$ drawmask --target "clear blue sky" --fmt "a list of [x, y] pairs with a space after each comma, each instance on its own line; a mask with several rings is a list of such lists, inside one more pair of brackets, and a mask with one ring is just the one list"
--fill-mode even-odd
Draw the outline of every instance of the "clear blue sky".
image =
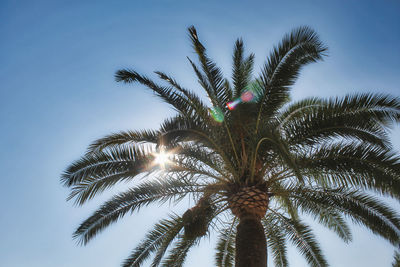
[[[283, 35], [295, 26], [309, 25], [316, 29], [330, 49], [329, 56], [324, 62], [308, 66], [303, 72], [293, 91], [293, 99], [309, 96], [334, 96], [352, 92], [384, 92], [399, 96], [400, 68], [400, 2], [395, 0], [379, 1], [181, 1], [14, 1], [1, 0], [0, 5], [0, 168], [1, 172], [0, 183], [0, 267], [7, 267], [118, 266], [148, 229], [159, 217], [168, 212], [168, 208], [155, 206], [111, 226], [86, 247], [78, 247], [70, 236], [76, 226], [110, 194], [93, 201], [83, 208], [78, 208], [65, 201], [68, 191], [60, 185], [59, 176], [68, 164], [82, 155], [87, 145], [94, 139], [117, 130], [154, 128], [173, 111], [141, 86], [126, 86], [114, 82], [113, 74], [118, 68], [131, 67], [149, 75], [154, 70], [161, 70], [173, 74], [183, 85], [199, 89], [185, 56], [194, 57], [185, 28], [193, 24], [198, 28], [200, 37], [208, 47], [209, 53], [229, 75], [233, 42], [238, 37], [243, 37], [248, 49], [256, 53], [258, 70], [272, 47]], [[353, 226], [354, 242], [346, 245], [332, 234], [316, 225], [315, 229], [328, 259], [334, 267], [366, 267], [389, 266], [392, 260], [393, 246], [358, 227]], [[190, 253], [187, 266], [212, 266], [213, 244], [212, 239]], [[293, 248], [290, 252], [291, 267], [306, 267], [305, 262]], [[398, 129], [392, 133], [396, 150], [400, 150], [400, 137]]]

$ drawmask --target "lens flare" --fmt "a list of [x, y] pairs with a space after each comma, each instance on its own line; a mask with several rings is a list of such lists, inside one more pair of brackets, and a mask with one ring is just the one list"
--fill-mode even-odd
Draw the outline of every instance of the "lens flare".
[[158, 153], [154, 153], [154, 164], [157, 165], [159, 165], [163, 170], [165, 167], [165, 165], [171, 162], [170, 160], [171, 154], [162, 150]]
[[229, 102], [226, 104], [229, 110], [231, 110], [235, 109], [235, 108], [238, 104], [242, 102], [241, 98], [239, 98], [233, 101]]
[[260, 81], [253, 81], [248, 87], [248, 91], [251, 91], [253, 93], [254, 97], [252, 101], [258, 101], [263, 93], [264, 91], [264, 90]]
[[233, 101], [229, 102], [226, 104], [229, 110], [231, 110], [235, 109], [237, 105], [243, 102], [252, 102], [257, 101], [258, 95], [258, 88], [254, 87], [246, 87], [250, 89], [248, 89], [244, 90], [240, 97], [236, 99]]
[[212, 107], [214, 108], [209, 108], [209, 110], [210, 114], [215, 121], [220, 123], [224, 121], [224, 115], [222, 111], [219, 107]]
[[254, 93], [250, 91], [246, 91], [243, 93], [242, 94], [240, 98], [243, 102], [249, 102], [253, 100], [254, 98]]

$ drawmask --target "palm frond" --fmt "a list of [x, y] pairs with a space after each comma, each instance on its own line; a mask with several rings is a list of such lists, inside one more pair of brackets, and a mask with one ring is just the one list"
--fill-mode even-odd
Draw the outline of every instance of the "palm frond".
[[301, 119], [306, 114], [314, 109], [319, 107], [325, 104], [325, 102], [321, 99], [313, 97], [314, 98], [308, 98], [292, 103], [283, 109], [281, 109], [277, 115], [277, 117], [280, 122], [277, 128], [278, 130], [284, 126], [284, 125], [290, 121], [296, 121], [296, 119]]
[[161, 267], [182, 267], [185, 260], [188, 252], [192, 246], [196, 245], [198, 242], [198, 238], [194, 239], [189, 239], [182, 235], [180, 235], [175, 243], [174, 247], [169, 251], [169, 254], [162, 263]]
[[208, 97], [210, 100], [213, 106], [219, 106], [219, 105], [212, 87], [211, 86], [208, 81], [206, 75], [202, 73], [198, 66], [188, 57], [187, 58], [188, 60], [192, 67], [192, 68], [196, 75], [199, 83], [206, 92]]
[[148, 167], [154, 158], [151, 154], [152, 149], [141, 146], [132, 147], [130, 146], [111, 147], [106, 151], [100, 151], [87, 154], [80, 159], [71, 164], [63, 174], [62, 179], [64, 185], [71, 188], [71, 193], [67, 200], [75, 198], [75, 203], [81, 205], [91, 199], [97, 194], [105, 190], [119, 182], [133, 179], [138, 174], [149, 171]]
[[278, 225], [276, 219], [271, 216], [267, 215], [262, 221], [264, 228], [268, 247], [273, 258], [274, 266], [277, 267], [287, 267], [289, 266], [288, 262], [287, 253], [286, 239], [286, 235]]
[[352, 241], [352, 235], [349, 227], [344, 219], [340, 214], [338, 211], [332, 210], [326, 207], [325, 208], [323, 212], [321, 209], [319, 213], [314, 213], [314, 215], [320, 224], [324, 225], [324, 226], [333, 231], [345, 242], [347, 243]]
[[212, 135], [211, 134], [211, 129], [202, 124], [201, 122], [194, 119], [190, 119], [179, 115], [168, 119], [164, 120], [160, 127], [160, 145], [173, 146], [180, 142], [184, 142], [195, 141], [204, 143], [204, 145], [211, 145], [208, 136]]
[[365, 119], [373, 118], [384, 126], [386, 127], [390, 126], [394, 122], [400, 122], [400, 98], [389, 95], [368, 93], [364, 93], [362, 94], [355, 94], [347, 95], [343, 97], [337, 97], [330, 100], [333, 106], [338, 106], [350, 112], [359, 112], [370, 115], [365, 117]]
[[138, 82], [144, 85], [150, 89], [154, 92], [167, 103], [174, 107], [181, 115], [185, 117], [190, 118], [194, 116], [197, 117], [196, 109], [193, 106], [189, 99], [183, 95], [172, 86], [167, 87], [158, 85], [147, 77], [141, 75], [134, 70], [126, 69], [118, 70], [115, 75], [116, 81], [122, 81], [126, 83]]
[[233, 220], [230, 226], [221, 230], [218, 239], [216, 248], [215, 261], [217, 267], [230, 267], [234, 266], [235, 258], [235, 242], [236, 232], [237, 220]]
[[177, 83], [172, 77], [162, 72], [158, 71], [154, 72], [162, 79], [166, 81], [172, 86], [180, 92], [186, 97], [188, 105], [189, 105], [194, 109], [193, 113], [195, 113], [205, 121], [207, 121], [209, 117], [209, 116], [206, 105], [203, 102], [195, 93], [189, 90], [184, 88]]
[[286, 235], [291, 241], [299, 250], [301, 254], [305, 257], [309, 264], [314, 267], [320, 267], [329, 266], [313, 234], [311, 228], [297, 220], [290, 219], [282, 215], [276, 215], [275, 213], [275, 218], [279, 223]]
[[115, 133], [108, 135], [93, 142], [89, 145], [87, 153], [98, 152], [110, 147], [126, 144], [147, 143], [157, 144], [159, 133], [156, 131], [147, 130], [139, 131], [133, 131], [127, 130], [129, 131], [122, 131], [118, 133]]
[[[143, 262], [150, 257], [152, 253], [157, 252], [157, 254], [162, 250], [170, 245], [171, 241], [176, 237], [183, 228], [183, 222], [181, 217], [174, 215], [170, 215], [170, 219], [164, 219], [154, 225], [152, 229], [141, 242], [132, 252], [130, 256], [123, 262], [122, 267], [140, 267]], [[154, 261], [152, 266], [159, 266]]]
[[[299, 199], [301, 200], [297, 199], [292, 202], [292, 198], [291, 200], [292, 206], [296, 206], [304, 213], [310, 215], [320, 223], [337, 234], [341, 239], [346, 242], [351, 242], [352, 238], [351, 232], [347, 224], [344, 219], [341, 215], [341, 210], [336, 206], [329, 206], [319, 202], [313, 200], [309, 201], [309, 199], [305, 196], [301, 198], [299, 193]], [[289, 195], [283, 194], [290, 199]], [[306, 187], [304, 190], [308, 190]], [[300, 191], [302, 189], [297, 189]], [[279, 195], [279, 193], [276, 194]]]
[[247, 58], [244, 58], [244, 47], [242, 39], [238, 39], [235, 43], [234, 51], [233, 56], [233, 69], [232, 73], [233, 89], [234, 92], [233, 97], [235, 99], [239, 97], [245, 87], [250, 83], [251, 79], [251, 73], [253, 68], [254, 60], [254, 54], [250, 54]]
[[178, 116], [168, 120], [165, 120], [161, 127], [162, 134], [160, 138], [161, 142], [165, 145], [171, 144], [173, 145], [182, 142], [196, 142], [196, 144], [201, 144], [203, 147], [215, 152], [224, 160], [225, 167], [234, 174], [236, 173], [234, 159], [229, 152], [231, 152], [231, 148], [227, 142], [221, 142], [221, 140], [227, 139], [221, 134], [224, 133], [216, 128], [208, 127], [199, 124], [195, 121], [188, 120], [179, 116]]
[[[390, 142], [387, 131], [388, 127], [397, 120], [400, 115], [399, 108], [400, 104], [400, 100], [389, 96], [366, 94], [355, 94], [346, 96], [342, 98], [334, 98], [327, 101], [317, 100], [319, 103], [307, 106], [307, 102], [304, 103], [306, 108], [298, 109], [299, 103], [295, 103], [293, 108], [288, 109], [294, 110], [289, 117], [285, 117], [280, 126], [284, 129], [283, 133], [291, 144], [299, 146], [306, 145], [313, 146], [324, 141], [330, 141], [336, 138], [344, 138], [356, 140], [360, 142], [368, 142], [372, 144], [386, 148], [390, 148]], [[298, 113], [293, 113], [296, 109]]]
[[197, 32], [194, 26], [190, 26], [188, 30], [194, 49], [198, 56], [200, 63], [205, 74], [207, 78], [208, 83], [211, 89], [209, 97], [218, 104], [221, 109], [232, 97], [232, 93], [229, 89], [224, 86], [225, 79], [223, 77], [222, 72], [216, 65], [206, 54], [206, 49], [199, 40]]
[[198, 193], [202, 191], [202, 187], [198, 187], [193, 184], [183, 180], [170, 178], [171, 179], [165, 179], [146, 182], [114, 197], [110, 200], [106, 202], [77, 228], [74, 234], [74, 238], [79, 238], [79, 242], [85, 245], [86, 244], [101, 231], [111, 224], [122, 218], [126, 214], [129, 212], [133, 212], [143, 207], [155, 202], [164, 202], [171, 199], [181, 199], [186, 195], [190, 193]]
[[[304, 178], [300, 168], [296, 163], [297, 158], [296, 154], [292, 153], [292, 152], [286, 142], [274, 132], [267, 132], [261, 131], [265, 136], [259, 140], [256, 149], [255, 149], [253, 157], [259, 156], [266, 158], [272, 153], [274, 158], [279, 160], [280, 165], [290, 170], [293, 174], [298, 180], [300, 183], [304, 182]], [[253, 160], [253, 166], [254, 166], [256, 159], [255, 157]], [[270, 162], [267, 163], [270, 164]], [[254, 169], [251, 170], [254, 171]]]
[[[286, 103], [289, 97], [289, 90], [296, 80], [302, 67], [309, 63], [321, 60], [327, 49], [322, 43], [314, 30], [306, 26], [294, 29], [291, 33], [286, 35], [278, 46], [274, 48], [264, 66], [260, 79], [263, 85], [263, 91], [259, 103], [259, 109], [257, 117], [257, 122], [261, 117], [261, 113], [264, 117], [268, 117], [275, 113], [282, 105]], [[258, 122], [257, 123], [256, 130], [258, 129]]]
[[177, 231], [171, 232], [164, 236], [162, 243], [158, 246], [156, 253], [151, 264], [151, 267], [155, 267], [159, 266], [167, 250], [175, 238], [177, 238], [180, 231], [184, 227], [183, 221], [181, 220], [179, 231]]
[[323, 182], [335, 186], [350, 186], [374, 191], [380, 194], [393, 197], [400, 199], [400, 158], [389, 150], [367, 144], [348, 144], [338, 143], [314, 149], [311, 154], [297, 159], [296, 164], [311, 177], [315, 177], [316, 182], [323, 178]]
[[300, 188], [296, 190], [291, 190], [290, 196], [294, 197], [299, 206], [306, 207], [311, 210], [316, 205], [325, 207], [328, 211], [332, 209], [344, 214], [350, 218], [356, 223], [361, 224], [372, 231], [373, 233], [381, 236], [393, 244], [398, 244], [400, 240], [400, 215], [385, 204], [377, 199], [366, 194], [342, 189], [320, 189], [320, 190]]
[[184, 144], [176, 147], [176, 154], [183, 159], [177, 164], [180, 166], [187, 166], [188, 164], [191, 166], [195, 166], [193, 169], [206, 171], [209, 177], [215, 178], [219, 180], [223, 180], [227, 181], [231, 180], [230, 173], [227, 173], [224, 167], [224, 162], [222, 157], [218, 154], [213, 151], [211, 151], [200, 146], [190, 145], [186, 145]]

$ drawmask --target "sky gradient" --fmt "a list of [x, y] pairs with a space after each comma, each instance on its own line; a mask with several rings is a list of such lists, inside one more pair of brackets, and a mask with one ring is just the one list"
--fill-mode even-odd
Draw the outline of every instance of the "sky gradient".
[[[2, 212], [0, 219], [0, 267], [56, 267], [118, 266], [155, 222], [170, 210], [165, 206], [153, 206], [124, 219], [108, 228], [85, 247], [77, 246], [71, 234], [81, 222], [117, 189], [93, 200], [83, 207], [74, 207], [72, 202], [65, 202], [69, 190], [61, 186], [59, 177], [68, 164], [82, 155], [90, 141], [112, 132], [131, 129], [155, 129], [164, 118], [173, 114], [173, 110], [141, 86], [117, 84], [114, 80], [114, 72], [121, 68], [129, 67], [154, 78], [151, 71], [158, 70], [168, 72], [189, 89], [200, 89], [185, 57], [195, 58], [185, 28], [194, 24], [210, 55], [229, 77], [231, 73], [231, 57], [235, 38], [242, 37], [248, 51], [256, 54], [255, 74], [259, 71], [271, 49], [282, 38], [283, 34], [300, 25], [308, 25], [315, 29], [329, 49], [329, 56], [322, 62], [307, 66], [293, 89], [293, 100], [311, 96], [329, 97], [355, 92], [387, 93], [399, 96], [400, 58], [400, 2], [395, 0], [379, 1], [278, 1], [286, 4], [269, 1], [54, 1], [15, 1], [1, 0], [0, 5], [0, 149], [0, 208]], [[353, 243], [345, 244], [333, 234], [316, 225], [314, 229], [332, 267], [367, 267], [390, 266], [394, 250], [390, 244], [357, 226], [353, 226]], [[213, 249], [215, 245], [212, 238], [190, 252], [186, 266], [213, 266]], [[292, 267], [306, 267], [306, 263], [295, 249], [290, 249], [289, 260]], [[392, 135], [395, 149], [400, 152], [400, 134], [397, 126]], [[173, 210], [181, 211], [189, 206], [185, 203]], [[398, 203], [390, 202], [396, 209], [400, 210]]]

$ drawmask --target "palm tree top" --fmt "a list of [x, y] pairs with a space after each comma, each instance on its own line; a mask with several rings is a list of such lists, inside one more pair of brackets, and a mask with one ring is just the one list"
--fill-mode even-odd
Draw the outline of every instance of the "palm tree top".
[[[303, 67], [310, 63], [322, 60], [328, 51], [314, 30], [307, 26], [295, 28], [273, 48], [259, 75], [253, 75], [254, 54], [245, 54], [243, 41], [239, 38], [234, 44], [232, 79], [223, 78], [222, 72], [208, 56], [195, 28], [191, 26], [188, 31], [198, 62], [188, 59], [200, 85], [207, 95], [209, 102], [198, 96], [196, 92], [183, 87], [172, 77], [162, 72], [156, 72], [161, 84], [131, 69], [123, 69], [116, 72], [115, 77], [118, 82], [143, 84], [176, 110], [176, 115], [167, 119], [156, 130], [126, 131], [112, 134], [93, 142], [83, 157], [70, 165], [61, 177], [62, 183], [71, 189], [70, 199], [81, 205], [122, 181], [134, 181], [135, 185], [106, 202], [77, 228], [73, 236], [84, 245], [108, 226], [126, 215], [152, 203], [171, 200], [175, 203], [190, 198], [195, 199], [195, 205], [180, 216], [175, 214], [157, 223], [125, 261], [122, 266], [141, 266], [146, 259], [153, 255], [152, 266], [182, 266], [188, 250], [212, 230], [219, 233], [215, 262], [217, 266], [266, 266], [265, 249], [246, 249], [246, 234], [262, 247], [267, 245], [273, 256], [274, 266], [287, 266], [287, 245], [288, 241], [298, 248], [311, 266], [328, 266], [327, 262], [310, 227], [300, 218], [306, 214], [334, 232], [347, 243], [352, 238], [347, 218], [366, 227], [395, 245], [400, 242], [400, 215], [376, 197], [382, 196], [400, 199], [400, 157], [393, 151], [388, 132], [392, 126], [400, 121], [400, 98], [381, 94], [354, 94], [326, 99], [314, 97], [294, 102], [290, 100], [290, 92]], [[146, 175], [147, 179], [136, 179], [140, 175]]]

